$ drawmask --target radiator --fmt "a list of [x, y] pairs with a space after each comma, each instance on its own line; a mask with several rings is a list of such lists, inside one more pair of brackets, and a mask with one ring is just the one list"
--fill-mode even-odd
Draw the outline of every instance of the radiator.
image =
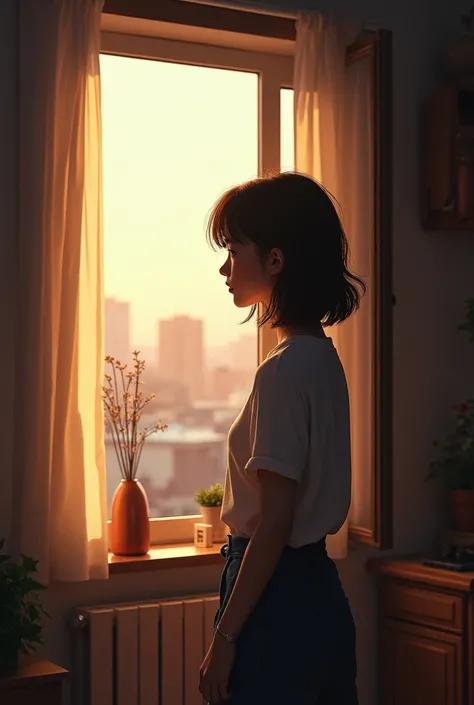
[[74, 641], [73, 698], [76, 705], [203, 705], [203, 699], [198, 690], [199, 668], [212, 637], [214, 615], [218, 605], [218, 597], [212, 594], [196, 597], [79, 608], [74, 613]]

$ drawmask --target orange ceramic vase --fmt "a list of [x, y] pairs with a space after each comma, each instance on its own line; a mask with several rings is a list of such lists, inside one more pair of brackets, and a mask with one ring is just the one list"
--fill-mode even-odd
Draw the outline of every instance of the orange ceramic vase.
[[148, 553], [150, 546], [149, 513], [149, 505], [145, 490], [138, 480], [122, 480], [114, 494], [112, 505], [111, 528], [111, 550], [115, 555], [124, 556], [142, 555]]

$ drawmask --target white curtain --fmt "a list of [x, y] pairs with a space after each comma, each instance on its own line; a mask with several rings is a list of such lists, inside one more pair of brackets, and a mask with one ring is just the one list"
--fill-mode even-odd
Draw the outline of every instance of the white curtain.
[[[347, 321], [331, 330], [331, 334], [345, 368], [350, 392], [353, 477], [353, 503], [355, 488], [364, 485], [364, 491], [356, 493], [358, 498], [365, 497], [368, 507], [370, 502], [370, 431], [372, 364], [368, 348], [370, 338], [371, 300], [370, 277], [373, 265], [370, 260], [370, 237], [373, 230], [372, 123], [370, 92], [370, 76], [364, 65], [345, 68], [346, 39], [343, 29], [330, 19], [319, 14], [301, 14], [297, 21], [297, 33], [294, 82], [295, 108], [295, 167], [297, 171], [308, 174], [324, 185], [336, 199], [351, 250], [350, 267], [367, 281], [368, 292], [359, 311]], [[348, 548], [348, 521], [336, 535], [328, 537], [328, 552], [335, 559], [346, 557]]]
[[103, 373], [102, 199], [100, 74], [99, 69], [101, 0], [22, 0], [20, 7], [20, 212], [19, 235], [19, 336], [16, 366], [15, 454], [14, 505], [11, 539], [12, 546], [40, 560], [40, 576], [45, 580], [79, 581], [108, 576], [106, 485], [101, 392]]

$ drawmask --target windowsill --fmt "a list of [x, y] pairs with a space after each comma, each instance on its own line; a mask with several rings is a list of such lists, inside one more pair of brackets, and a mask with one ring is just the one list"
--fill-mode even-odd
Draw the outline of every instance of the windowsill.
[[150, 571], [172, 568], [196, 567], [216, 565], [222, 563], [222, 558], [220, 554], [220, 544], [215, 544], [211, 547], [205, 548], [196, 548], [192, 542], [183, 544], [170, 544], [152, 547], [147, 555], [139, 556], [116, 556], [109, 552], [109, 571], [110, 575]]

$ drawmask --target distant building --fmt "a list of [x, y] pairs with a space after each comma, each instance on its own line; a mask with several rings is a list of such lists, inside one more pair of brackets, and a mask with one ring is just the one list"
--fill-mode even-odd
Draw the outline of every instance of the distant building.
[[114, 298], [105, 298], [105, 355], [111, 355], [124, 363], [130, 364], [132, 357], [130, 303], [126, 301], [120, 301]]
[[211, 398], [220, 401], [227, 400], [231, 394], [238, 386], [239, 382], [238, 375], [235, 370], [228, 367], [220, 366], [212, 370], [211, 377]]
[[248, 393], [240, 395], [233, 392], [227, 400], [208, 400], [197, 402], [188, 410], [186, 416], [178, 416], [177, 420], [183, 424], [190, 426], [211, 428], [216, 432], [222, 434], [227, 438], [228, 431], [231, 425], [235, 420], [248, 397]]
[[205, 366], [204, 361], [204, 342], [203, 321], [186, 316], [177, 316], [170, 319], [159, 321], [158, 372], [160, 378], [166, 381], [185, 386], [189, 391], [189, 396], [191, 401], [202, 399], [204, 395]]

